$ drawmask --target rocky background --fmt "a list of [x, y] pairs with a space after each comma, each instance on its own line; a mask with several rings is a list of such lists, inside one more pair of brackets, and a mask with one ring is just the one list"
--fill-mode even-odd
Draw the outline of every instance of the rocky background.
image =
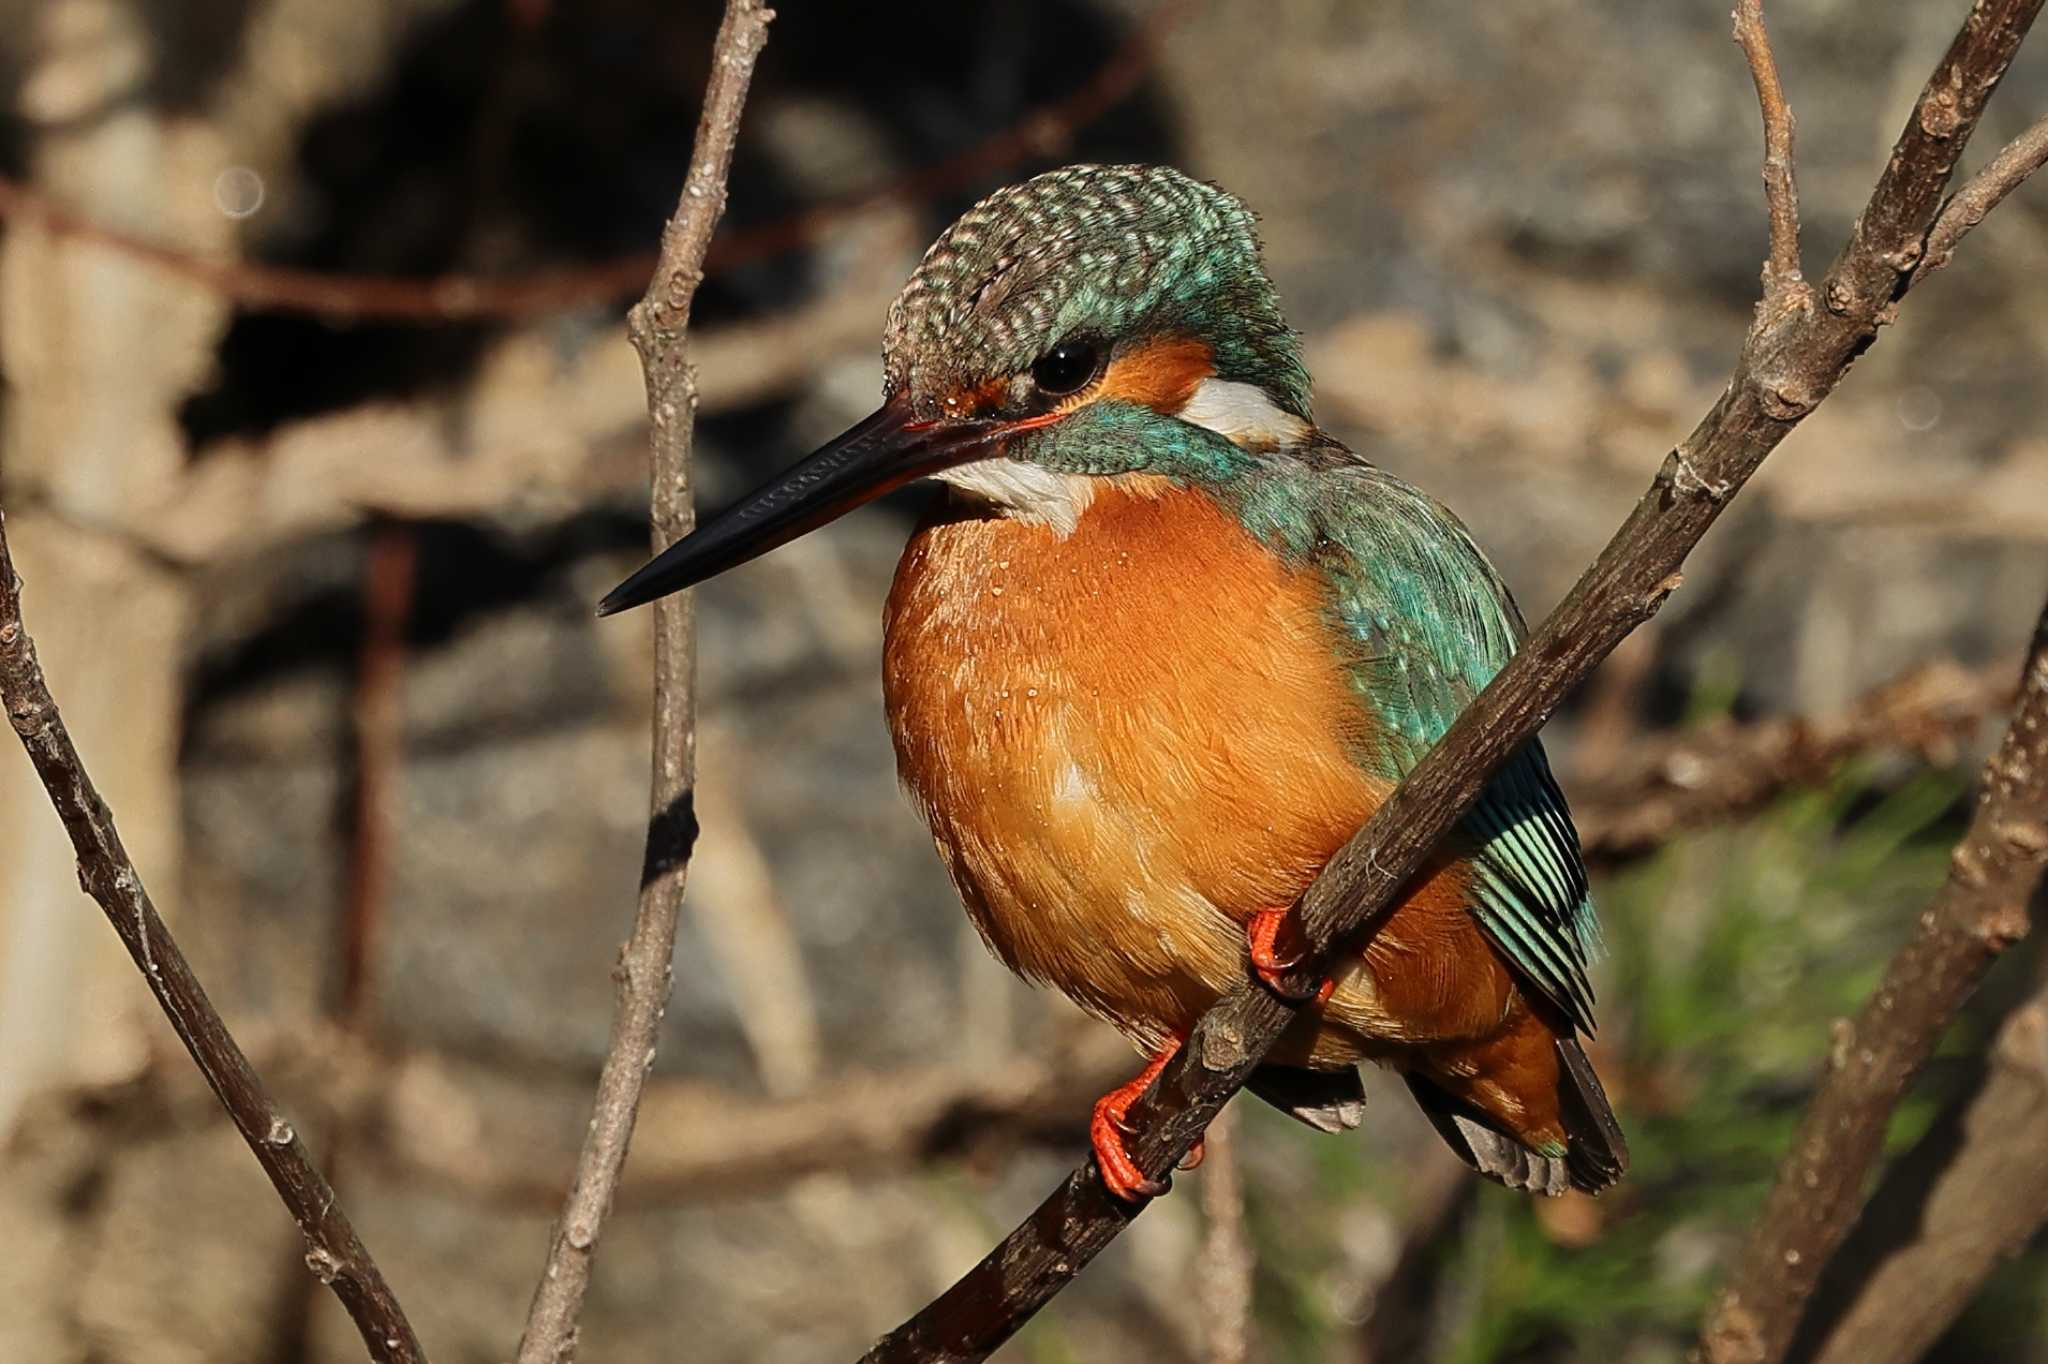
[[[647, 618], [593, 621], [589, 606], [645, 549], [641, 391], [620, 318], [684, 170], [716, 6], [599, 0], [0, 0], [0, 171], [61, 219], [9, 195], [0, 234], [0, 485], [51, 683], [160, 905], [257, 1061], [276, 1076], [438, 1362], [508, 1357], [586, 1113], [639, 868], [647, 760]], [[1764, 254], [1755, 102], [1720, 0], [1199, 4], [786, 5], [750, 105], [719, 266], [699, 301], [701, 495], [714, 506], [872, 406], [882, 310], [931, 234], [986, 189], [1067, 159], [1169, 161], [1237, 190], [1263, 214], [1270, 266], [1308, 348], [1322, 423], [1455, 506], [1537, 616], [1561, 595], [1727, 376]], [[920, 494], [903, 494], [701, 592], [702, 828], [658, 1083], [597, 1274], [583, 1357], [798, 1362], [849, 1356], [951, 1282], [1081, 1154], [1087, 1099], [1130, 1064], [1120, 1044], [985, 959], [896, 785], [878, 705], [879, 601]], [[1254, 1253], [1252, 1359], [1675, 1360], [1790, 1131], [1833, 1013], [1854, 1002], [1941, 873], [1971, 772], [1967, 747], [1933, 770], [1884, 756], [1849, 765], [1736, 829], [1700, 830], [1600, 877], [1611, 940], [1601, 1043], [1639, 1164], [1617, 1196], [1536, 1207], [1463, 1178], [1392, 1092], [1348, 1142], [1238, 1113], [1245, 1206], [1224, 1208], [1192, 1174], [1010, 1350], [1037, 1361], [1224, 1359], [1198, 1295], [1210, 1222], [1241, 1214]], [[1718, 717], [1829, 712], [1918, 662], [2015, 663], [2048, 579], [2048, 200], [2030, 188], [1992, 219], [1771, 465], [1694, 559], [1685, 589], [1551, 730], [1566, 785], [1595, 781], [1646, 733]], [[0, 1358], [37, 1362], [338, 1361], [360, 1357], [351, 1327], [301, 1267], [297, 1236], [75, 884], [67, 850], [24, 760], [0, 757]], [[1833, 253], [1962, 5], [1782, 0], [1771, 17], [1796, 110], [1810, 266]], [[1940, 1358], [2041, 1360], [2048, 1256], [2006, 1269]], [[359, 276], [581, 280], [539, 302], [291, 290], [255, 266]], [[1982, 1039], [2034, 968], [2024, 950], [2003, 968], [1901, 1128], [1903, 1141], [1969, 1079]], [[2026, 52], [1978, 141], [1991, 148], [2048, 105], [2048, 53]], [[623, 286], [586, 277], [625, 258]]]

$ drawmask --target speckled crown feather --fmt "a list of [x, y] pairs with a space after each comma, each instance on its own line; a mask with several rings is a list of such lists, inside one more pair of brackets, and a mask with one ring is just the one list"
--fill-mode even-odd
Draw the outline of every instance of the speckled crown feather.
[[1218, 375], [1258, 383], [1306, 418], [1308, 378], [1260, 261], [1254, 214], [1235, 196], [1166, 167], [1078, 165], [1055, 170], [992, 193], [970, 209], [935, 241], [891, 308], [884, 340], [885, 389], [890, 396], [907, 391], [920, 410], [936, 416], [953, 393], [1019, 372], [1060, 341], [1083, 333], [1110, 340], [1177, 329], [1201, 336], [1215, 348]]

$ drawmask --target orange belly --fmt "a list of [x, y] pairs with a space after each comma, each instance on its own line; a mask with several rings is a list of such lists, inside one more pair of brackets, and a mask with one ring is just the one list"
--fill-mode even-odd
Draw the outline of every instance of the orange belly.
[[[939, 517], [919, 529], [905, 552], [886, 609], [884, 695], [900, 768], [975, 923], [996, 953], [1022, 975], [1052, 984], [1150, 1049], [1181, 1030], [1245, 973], [1244, 922], [1261, 909], [1287, 907], [1388, 793], [1352, 756], [1372, 738], [1373, 720], [1348, 682], [1324, 623], [1319, 581], [1271, 556], [1207, 495], [1151, 479], [1095, 480], [1098, 492], [1071, 535], [1004, 517]], [[1283, 1043], [1276, 1060], [1333, 1066], [1426, 1043], [1493, 1036], [1517, 1005], [1515, 986], [1466, 911], [1466, 877], [1448, 857], [1415, 885], [1341, 977], [1330, 1003]]]

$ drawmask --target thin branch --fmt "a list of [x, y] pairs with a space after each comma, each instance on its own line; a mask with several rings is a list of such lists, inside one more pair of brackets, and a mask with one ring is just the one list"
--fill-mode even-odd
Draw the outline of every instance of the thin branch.
[[1830, 311], [1843, 316], [1894, 301], [1920, 279], [1915, 270], [1926, 256], [1926, 245], [1944, 194], [1985, 106], [2041, 9], [2036, 0], [1976, 0], [1957, 35], [1922, 90], [1865, 209], [1852, 226], [1850, 238], [1827, 278], [1825, 304]]
[[[651, 815], [638, 911], [616, 969], [618, 1004], [577, 1171], [535, 1292], [517, 1355], [518, 1364], [563, 1364], [574, 1356], [579, 1318], [601, 1229], [611, 1207], [672, 986], [673, 958], [689, 854], [694, 840], [694, 602], [684, 593], [656, 605]], [[629, 334], [644, 371], [650, 425], [652, 541], [657, 552], [687, 532], [693, 518], [689, 467], [697, 391], [685, 344], [690, 312], [714, 230], [725, 206], [727, 181], [746, 95], [774, 13], [756, 0], [729, 0], [713, 47], [713, 61], [689, 171], [676, 211], [664, 229], [660, 262], [646, 295], [629, 313]]]
[[1846, 761], [1876, 751], [1901, 748], [1934, 763], [1954, 762], [1960, 745], [1990, 716], [2009, 708], [2017, 692], [2009, 665], [1971, 670], [1946, 661], [1917, 667], [1857, 699], [1841, 712], [1829, 717], [1776, 716], [1745, 723], [1727, 720], [1670, 736], [1638, 739], [1629, 746], [1626, 764], [1578, 785], [1573, 794], [1574, 818], [1587, 857], [1612, 861], [1654, 852], [1687, 830], [1741, 818], [1787, 791], [1823, 782]]
[[1851, 1226], [1895, 1108], [1958, 1010], [1995, 959], [2028, 931], [2028, 903], [2048, 863], [2048, 607], [2043, 610], [2023, 673], [2018, 705], [2003, 742], [1985, 770], [1984, 790], [1970, 825], [1954, 853], [1947, 881], [1855, 1019], [1836, 1024], [1824, 1079], [1799, 1128], [1754, 1232], [1703, 1329], [1700, 1353], [1709, 1364], [1773, 1364], [1783, 1358], [1823, 1269]]
[[1785, 306], [1804, 285], [1799, 242], [1800, 220], [1795, 173], [1794, 140], [1796, 121], [1784, 93], [1763, 15], [1762, 0], [1738, 0], [1733, 13], [1734, 37], [1749, 65], [1763, 120], [1765, 152], [1762, 169], [1769, 223], [1769, 254], [1762, 276], [1765, 306], [1775, 308]]
[[340, 939], [341, 967], [336, 1011], [345, 1028], [368, 1035], [377, 1003], [373, 991], [376, 957], [383, 938], [392, 861], [393, 805], [403, 754], [403, 699], [407, 625], [412, 612], [417, 579], [418, 532], [411, 524], [393, 523], [376, 526], [367, 549], [362, 588], [364, 631], [351, 709], [354, 761], [354, 789], [351, 802], [351, 837]]
[[2041, 118], [2006, 146], [1944, 205], [1928, 236], [1926, 252], [1914, 275], [1914, 282], [1947, 265], [1959, 240], [1984, 220], [1992, 209], [2048, 160], [2048, 117]]
[[[1306, 998], [1331, 967], [1331, 944], [1352, 942], [1394, 899], [1427, 855], [1476, 800], [1493, 771], [1532, 737], [1560, 702], [1630, 630], [1650, 618], [1680, 584], [1684, 558], [1783, 437], [1834, 389], [1852, 361], [1870, 346], [1908, 282], [1957, 158], [2042, 0], [1980, 0], [1928, 87], [1822, 293], [1826, 303], [1758, 310], [1728, 387], [1689, 437], [1671, 452], [1646, 494], [1568, 597], [1311, 885], [1297, 908], [1313, 950], [1285, 985]], [[959, 1282], [868, 1352], [867, 1361], [965, 1361], [985, 1358], [1066, 1284], [1142, 1210], [1110, 1196], [1091, 1166], [1082, 1166]], [[1163, 1179], [1294, 1018], [1294, 1008], [1247, 980], [1204, 1014], [1185, 1045], [1132, 1110], [1131, 1154], [1147, 1176]]]
[[[510, 278], [459, 274], [423, 277], [342, 274], [206, 257], [94, 222], [51, 202], [18, 182], [0, 175], [0, 217], [32, 221], [48, 232], [103, 247], [196, 283], [252, 310], [299, 313], [347, 321], [381, 321], [430, 325], [473, 320], [519, 320], [609, 303], [646, 286], [658, 267], [658, 257], [641, 253], [587, 266], [550, 269]], [[705, 268], [716, 271], [756, 263], [807, 245], [848, 217], [894, 202], [917, 202], [985, 181], [994, 174], [1033, 157], [1053, 157], [1069, 147], [1080, 130], [1129, 97], [1150, 69], [1160, 43], [1184, 12], [1184, 0], [1162, 0], [1086, 83], [955, 155], [721, 240], [707, 253]]]
[[1244, 1364], [1249, 1357], [1252, 1296], [1255, 1265], [1254, 1252], [1246, 1234], [1242, 1171], [1237, 1153], [1236, 1123], [1225, 1113], [1206, 1133], [1201, 1199], [1206, 1227], [1199, 1261], [1200, 1305], [1208, 1364]]
[[[1128, 1050], [1117, 1037], [1091, 1028], [1047, 1056], [1007, 1058], [979, 1067], [951, 1064], [837, 1072], [802, 1095], [780, 1098], [679, 1075], [652, 1075], [643, 1094], [630, 1163], [620, 1183], [635, 1207], [707, 1204], [758, 1196], [814, 1173], [854, 1174], [926, 1169], [939, 1160], [987, 1169], [1014, 1152], [1070, 1148], [1094, 1098], [1128, 1074]], [[473, 1135], [491, 1122], [491, 1088], [475, 1066], [430, 1049], [393, 1051], [329, 1020], [278, 1029], [247, 1039], [256, 1064], [286, 1091], [317, 1092], [352, 1153], [403, 1183], [460, 1191], [475, 1200], [523, 1212], [559, 1210], [565, 1191], [564, 1164], [545, 1148], [479, 1143]], [[189, 1069], [152, 1062], [140, 1076], [70, 1088], [62, 1111], [91, 1113], [95, 1121], [129, 1130], [185, 1132], [210, 1119], [213, 1104]]]
[[2031, 996], [2008, 1016], [1990, 1050], [1988, 1069], [1976, 1091], [1958, 1102], [1886, 1175], [1857, 1226], [1831, 1263], [1792, 1356], [1819, 1364], [1910, 1364], [1925, 1357], [1999, 1265], [2023, 1249], [2048, 1222], [2048, 975]]
[[1438, 1321], [1442, 1283], [1450, 1271], [1443, 1250], [1478, 1197], [1480, 1186], [1463, 1166], [1432, 1149], [1416, 1169], [1409, 1172], [1403, 1188], [1408, 1205], [1402, 1225], [1399, 1251], [1384, 1277], [1371, 1288], [1363, 1307], [1358, 1364], [1406, 1364], [1429, 1357], [1431, 1326]]
[[[964, 1072], [953, 1065], [841, 1077], [787, 1099], [766, 1098], [678, 1078], [649, 1078], [625, 1185], [639, 1202], [675, 1203], [747, 1195], [809, 1173], [902, 1168], [945, 1156], [1068, 1144], [1088, 1101], [1121, 1078], [1125, 1053], [1116, 1045]], [[1788, 790], [1818, 783], [1856, 756], [1891, 749], [1946, 765], [1988, 716], [2009, 710], [2018, 691], [2009, 666], [1973, 669], [1947, 661], [1918, 666], [1829, 717], [1775, 716], [1744, 723], [1726, 721], [1675, 736], [1637, 738], [1626, 766], [1579, 784], [1574, 818], [1589, 858], [1614, 860], [1645, 855], [1686, 834], [1744, 818]], [[325, 1031], [313, 1037], [281, 1037], [255, 1050], [265, 1069], [302, 1068], [314, 1057], [335, 1069], [303, 1083], [327, 1093], [359, 1096], [336, 1104], [352, 1143], [396, 1173], [467, 1189], [482, 1198], [525, 1206], [559, 1205], [562, 1179], [541, 1152], [503, 1152], [482, 1158], [467, 1141], [449, 1147], [443, 1121], [422, 1125], [398, 1096], [422, 1090], [459, 1097], [462, 1085], [430, 1052], [372, 1054], [346, 1034]]]
[[360, 1331], [372, 1359], [384, 1364], [417, 1364], [424, 1356], [405, 1314], [299, 1137], [226, 1027], [156, 910], [118, 835], [111, 813], [89, 778], [48, 689], [21, 614], [21, 586], [7, 547], [4, 512], [0, 512], [0, 699], [74, 845], [81, 887], [98, 903], [127, 948], [163, 1011], [300, 1228], [307, 1244], [306, 1265], [336, 1295]]

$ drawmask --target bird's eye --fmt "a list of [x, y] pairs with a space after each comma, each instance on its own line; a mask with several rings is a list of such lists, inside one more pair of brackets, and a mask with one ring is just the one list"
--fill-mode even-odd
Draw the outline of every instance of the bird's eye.
[[1087, 342], [1070, 340], [1059, 344], [1039, 358], [1033, 365], [1031, 371], [1032, 379], [1040, 391], [1048, 396], [1061, 397], [1077, 392], [1094, 378], [1098, 370], [1099, 358], [1096, 348]]

